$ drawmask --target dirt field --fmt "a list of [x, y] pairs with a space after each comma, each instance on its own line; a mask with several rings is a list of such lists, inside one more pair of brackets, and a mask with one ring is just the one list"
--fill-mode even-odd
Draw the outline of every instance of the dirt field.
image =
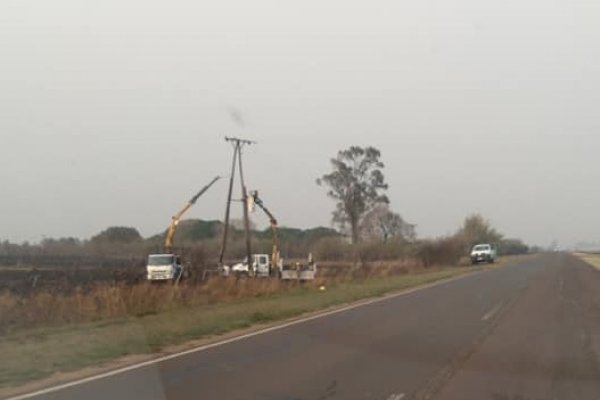
[[41, 290], [56, 292], [69, 292], [78, 287], [84, 289], [102, 283], [119, 283], [132, 284], [141, 282], [144, 278], [144, 266], [138, 264], [125, 267], [45, 267], [23, 266], [0, 267], [0, 292], [7, 291], [24, 295]]
[[[102, 284], [134, 285], [145, 281], [145, 259], [134, 259], [91, 257], [84, 258], [76, 256], [49, 257], [38, 256], [25, 259], [10, 259], [0, 257], [0, 293], [7, 291], [22, 295], [27, 295], [44, 290], [56, 293], [70, 293], [77, 289], [84, 291]], [[389, 270], [393, 269], [395, 273], [409, 272], [418, 267], [413, 260], [388, 262], [374, 262], [366, 264], [346, 262], [333, 262], [319, 263], [318, 276], [326, 278], [331, 278], [353, 274], [357, 277], [367, 276], [376, 270], [380, 275], [381, 270]], [[191, 282], [195, 284], [202, 284], [204, 266], [191, 266]]]

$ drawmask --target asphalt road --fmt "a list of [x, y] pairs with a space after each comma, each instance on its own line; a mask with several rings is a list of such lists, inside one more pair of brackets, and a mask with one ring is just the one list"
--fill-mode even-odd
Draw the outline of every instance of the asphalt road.
[[600, 273], [568, 254], [551, 254], [537, 257], [513, 266], [475, 274], [436, 286], [309, 321], [137, 369], [34, 397], [38, 399], [145, 399], [319, 400], [334, 399], [364, 399], [387, 400], [415, 399], [498, 400], [600, 400]]

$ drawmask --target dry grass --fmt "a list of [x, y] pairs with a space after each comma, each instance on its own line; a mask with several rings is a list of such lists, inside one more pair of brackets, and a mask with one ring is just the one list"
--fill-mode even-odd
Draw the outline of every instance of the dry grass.
[[600, 254], [588, 253], [575, 253], [573, 254], [597, 269], [600, 270]]
[[[202, 284], [185, 283], [175, 286], [168, 284], [151, 284], [146, 282], [132, 285], [122, 284], [99, 284], [85, 289], [77, 288], [63, 293], [52, 290], [41, 290], [30, 294], [22, 295], [7, 291], [0, 293], [0, 337], [25, 329], [58, 326], [68, 324], [153, 315], [176, 310], [194, 308], [214, 304], [219, 304], [289, 292], [301, 286], [316, 287], [323, 284], [328, 285], [426, 272], [427, 270], [410, 260], [390, 262], [386, 261], [357, 264], [339, 263], [327, 263], [320, 267], [318, 280], [302, 284], [295, 282], [284, 282], [274, 279], [240, 279], [215, 277]], [[502, 258], [501, 264], [517, 257]]]
[[58, 293], [51, 291], [41, 291], [25, 296], [9, 292], [0, 293], [0, 334], [7, 334], [18, 329], [46, 326], [53, 326], [74, 323], [156, 314], [182, 308], [189, 308], [221, 302], [233, 301], [241, 298], [263, 296], [288, 290], [295, 285], [286, 284], [277, 280], [240, 280], [215, 278], [202, 285], [182, 284], [178, 286], [165, 284], [159, 285], [146, 283], [134, 285], [116, 284], [105, 284], [96, 286], [86, 291], [78, 289], [71, 293]]
[[[200, 285], [192, 283], [183, 283], [179, 285], [141, 283], [132, 285], [122, 284], [99, 284], [85, 289], [79, 288], [63, 292], [42, 290], [26, 295], [22, 295], [7, 291], [0, 293], [0, 335], [5, 335], [22, 329], [51, 326], [111, 319], [152, 315], [174, 310], [191, 308], [213, 304], [230, 302], [245, 298], [252, 298], [287, 292], [297, 287], [301, 283], [293, 282], [284, 282], [274, 279], [240, 279], [215, 277]], [[304, 284], [311, 286], [336, 283], [359, 279], [367, 279], [400, 275], [417, 271], [419, 268], [409, 262], [381, 262], [358, 266], [340, 265], [322, 268], [323, 276], [315, 281]]]

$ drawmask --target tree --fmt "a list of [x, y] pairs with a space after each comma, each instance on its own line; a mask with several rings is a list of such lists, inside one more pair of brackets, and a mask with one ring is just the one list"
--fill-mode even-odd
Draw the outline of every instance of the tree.
[[[208, 221], [196, 219], [187, 219], [180, 222], [177, 229], [176, 238], [179, 243], [192, 242], [196, 242], [202, 240], [210, 239], [219, 237], [223, 227], [223, 223], [220, 221]], [[164, 239], [164, 232], [160, 237]]]
[[458, 235], [464, 240], [467, 245], [472, 246], [478, 243], [497, 243], [502, 239], [503, 235], [499, 233], [492, 225], [479, 214], [474, 214], [467, 217], [464, 222], [463, 225], [458, 232]]
[[331, 159], [333, 171], [316, 180], [318, 185], [328, 187], [328, 196], [336, 201], [336, 209], [333, 213], [333, 222], [344, 229], [349, 225], [351, 233], [352, 243], [357, 244], [360, 240], [360, 223], [364, 215], [376, 205], [382, 203], [386, 204], [390, 202], [382, 192], [388, 189], [382, 170], [385, 164], [380, 161], [381, 152], [373, 147], [362, 148], [355, 145], [346, 150], [339, 151], [336, 158]]
[[411, 242], [415, 240], [416, 236], [415, 229], [415, 225], [407, 223], [398, 213], [391, 211], [388, 204], [381, 203], [374, 206], [370, 211], [366, 213], [361, 223], [361, 232], [364, 236], [376, 239], [380, 239], [386, 242], [391, 238], [395, 238], [407, 242]]
[[130, 243], [139, 241], [143, 240], [140, 234], [135, 228], [127, 227], [110, 227], [90, 239], [92, 243], [107, 242]]

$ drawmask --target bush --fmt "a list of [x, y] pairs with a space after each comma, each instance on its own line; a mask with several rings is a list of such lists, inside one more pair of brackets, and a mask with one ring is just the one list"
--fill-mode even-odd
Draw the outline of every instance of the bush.
[[358, 257], [362, 262], [398, 260], [403, 259], [407, 254], [408, 244], [399, 240], [390, 240], [386, 242], [378, 242], [380, 241], [362, 243], [357, 246]]
[[416, 254], [419, 260], [422, 262], [423, 266], [428, 267], [436, 265], [454, 265], [458, 263], [461, 258], [465, 253], [465, 244], [463, 240], [457, 236], [450, 236], [437, 239], [422, 240], [417, 245]]
[[316, 260], [321, 261], [337, 261], [351, 259], [351, 246], [341, 238], [331, 238], [324, 238], [318, 241], [314, 246], [313, 254]]

